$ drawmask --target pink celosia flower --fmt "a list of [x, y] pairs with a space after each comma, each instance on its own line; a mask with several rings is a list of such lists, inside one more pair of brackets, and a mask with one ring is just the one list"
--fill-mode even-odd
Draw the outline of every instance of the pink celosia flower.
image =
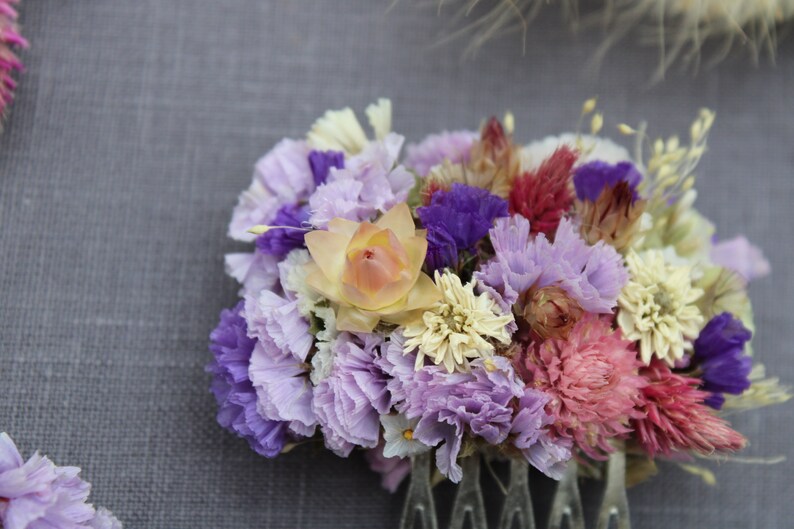
[[13, 93], [17, 85], [16, 81], [11, 77], [14, 71], [23, 72], [23, 65], [12, 50], [18, 47], [27, 47], [28, 43], [20, 34], [16, 23], [17, 13], [13, 6], [19, 0], [0, 0], [0, 119], [5, 114], [8, 106], [13, 101]]
[[608, 442], [610, 438], [626, 435], [630, 432], [629, 420], [642, 418], [642, 412], [637, 409], [640, 400], [640, 390], [646, 382], [637, 374], [640, 364], [632, 343], [623, 339], [619, 331], [613, 331], [608, 321], [587, 313], [571, 330], [567, 340], [553, 338], [529, 346], [524, 364], [535, 387], [551, 395], [552, 399], [546, 410], [555, 417], [555, 428], [559, 436], [571, 438], [589, 456], [599, 459], [603, 457], [603, 452], [610, 452], [614, 449]]
[[719, 451], [735, 451], [744, 447], [747, 441], [742, 435], [730, 428], [727, 422], [716, 415], [713, 410], [703, 403], [711, 394], [697, 389], [701, 383], [699, 379], [686, 377], [673, 373], [668, 365], [655, 358], [649, 366], [642, 369], [640, 373], [649, 382], [642, 390], [644, 417], [632, 421], [639, 444], [652, 457], [658, 454], [670, 455], [674, 451], [693, 451], [706, 455]]

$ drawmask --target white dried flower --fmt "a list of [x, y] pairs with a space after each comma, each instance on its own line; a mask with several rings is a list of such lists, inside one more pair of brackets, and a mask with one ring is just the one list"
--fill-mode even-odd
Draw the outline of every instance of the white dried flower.
[[[366, 134], [354, 112], [350, 107], [339, 110], [329, 110], [315, 122], [307, 136], [308, 143], [313, 149], [342, 151], [349, 155], [358, 154], [369, 142]], [[366, 112], [369, 122], [375, 133], [375, 139], [381, 140], [387, 136], [391, 129], [392, 106], [390, 100], [381, 98], [377, 102], [368, 106]]]
[[495, 348], [492, 340], [506, 345], [510, 343], [510, 335], [506, 328], [514, 319], [512, 313], [505, 314], [491, 297], [484, 293], [478, 295], [474, 293], [475, 281], [463, 285], [458, 275], [448, 272], [441, 274], [437, 271], [435, 275], [435, 282], [442, 294], [442, 299], [429, 310], [425, 311], [422, 318], [406, 326], [404, 333], [405, 339], [404, 350], [407, 354], [417, 348], [416, 370], [422, 367], [426, 355], [437, 365], [443, 364], [447, 371], [451, 373], [456, 370], [468, 370], [469, 360], [493, 355]]
[[410, 420], [400, 413], [395, 415], [383, 415], [380, 419], [384, 429], [383, 435], [385, 442], [383, 450], [383, 454], [385, 458], [397, 457], [404, 458], [419, 454], [427, 451], [431, 448], [413, 437], [419, 418]]
[[522, 163], [522, 168], [527, 171], [534, 171], [561, 146], [566, 146], [580, 151], [580, 156], [577, 161], [577, 165], [582, 165], [594, 160], [610, 163], [617, 163], [632, 160], [630, 153], [626, 148], [608, 139], [593, 135], [580, 135], [573, 133], [565, 133], [558, 136], [549, 136], [541, 140], [533, 142], [525, 146], [521, 151]]
[[630, 280], [623, 289], [618, 299], [619, 308], [617, 321], [626, 339], [640, 341], [640, 356], [647, 365], [654, 355], [672, 365], [684, 356], [684, 352], [691, 349], [690, 340], [696, 338], [705, 320], [695, 302], [704, 294], [702, 290], [692, 286], [692, 266], [675, 266], [666, 262], [662, 251], [652, 250], [639, 254], [632, 251], [625, 257], [630, 274]]

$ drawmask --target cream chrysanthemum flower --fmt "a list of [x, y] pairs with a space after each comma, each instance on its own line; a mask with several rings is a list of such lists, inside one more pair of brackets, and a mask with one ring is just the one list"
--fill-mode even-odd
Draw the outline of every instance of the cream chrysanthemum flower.
[[425, 311], [422, 318], [406, 326], [404, 333], [405, 339], [404, 350], [406, 354], [418, 348], [415, 368], [419, 369], [423, 366], [425, 356], [430, 357], [436, 365], [443, 364], [450, 374], [457, 369], [462, 371], [468, 369], [469, 360], [493, 355], [495, 348], [492, 340], [506, 345], [510, 343], [510, 335], [506, 327], [515, 320], [512, 314], [505, 314], [490, 296], [484, 293], [478, 295], [474, 293], [475, 281], [463, 285], [458, 275], [448, 272], [441, 274], [437, 271], [435, 275], [435, 282], [443, 297], [430, 309]]
[[653, 355], [673, 366], [675, 360], [683, 357], [685, 351], [691, 349], [690, 340], [696, 338], [704, 322], [701, 312], [695, 303], [703, 294], [702, 290], [692, 286], [692, 266], [675, 266], [665, 262], [663, 252], [656, 250], [651, 250], [641, 254], [631, 251], [626, 258], [631, 278], [622, 291], [618, 299], [619, 309], [617, 321], [626, 339], [639, 341], [641, 357], [644, 363], [649, 364]]

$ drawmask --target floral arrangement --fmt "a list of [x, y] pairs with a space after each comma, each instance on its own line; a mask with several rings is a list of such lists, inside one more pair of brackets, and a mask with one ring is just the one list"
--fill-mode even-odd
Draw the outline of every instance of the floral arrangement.
[[746, 283], [770, 272], [762, 253], [741, 237], [715, 243], [713, 225], [695, 209], [694, 173], [715, 115], [704, 109], [691, 127], [691, 142], [685, 145], [675, 137], [649, 142], [643, 127], [618, 126], [622, 133], [637, 139], [637, 154], [597, 135], [605, 122], [593, 99], [585, 103], [580, 121], [589, 119], [591, 134], [565, 134], [520, 147], [513, 139], [514, 118], [490, 119], [479, 130], [436, 133], [401, 152], [405, 138], [391, 131], [391, 102], [382, 99], [365, 110], [374, 135], [368, 136], [351, 108], [325, 113], [302, 140], [284, 139], [258, 161], [251, 186], [241, 194], [229, 226], [230, 238], [254, 245], [254, 250], [226, 255], [227, 272], [241, 284], [241, 301], [223, 313], [210, 338], [214, 359], [208, 366], [220, 425], [246, 440], [258, 454], [272, 458], [304, 442], [322, 440], [327, 448], [343, 458], [360, 447], [392, 491], [410, 471], [410, 457], [432, 451], [438, 472], [456, 483], [462, 478], [460, 459], [478, 451], [523, 460], [547, 475], [559, 479], [571, 457], [595, 467], [620, 445], [647, 470], [656, 458], [722, 457], [743, 448], [747, 440], [726, 421], [723, 411], [748, 409], [785, 400], [788, 393], [751, 358], [752, 314]]
[[16, 22], [18, 17], [14, 5], [20, 0], [0, 0], [0, 118], [4, 117], [10, 104], [13, 100], [13, 95], [17, 84], [13, 77], [13, 73], [23, 71], [23, 65], [14, 52], [14, 48], [24, 48], [28, 46], [27, 41], [21, 36]]
[[784, 32], [779, 29], [794, 18], [794, 0], [701, 0], [694, 2], [687, 0], [614, 0], [580, 10], [577, 0], [494, 0], [487, 2], [476, 0], [438, 1], [438, 12], [451, 9], [457, 28], [446, 38], [453, 41], [466, 36], [470, 40], [464, 51], [468, 54], [473, 54], [492, 38], [519, 31], [526, 37], [530, 25], [544, 7], [557, 5], [575, 29], [595, 26], [607, 29], [603, 45], [596, 56], [598, 60], [607, 50], [637, 27], [642, 27], [641, 42], [658, 45], [662, 54], [657, 75], [661, 76], [677, 60], [698, 67], [701, 50], [707, 41], [716, 44], [712, 60], [719, 61], [734, 47], [749, 51], [755, 60], [765, 54], [774, 55], [780, 37]]
[[86, 501], [90, 492], [90, 485], [79, 477], [80, 469], [76, 467], [59, 467], [47, 458], [36, 453], [24, 462], [15, 444], [6, 433], [0, 433], [0, 527], [6, 529], [122, 529], [122, 524], [105, 508], [96, 509]]

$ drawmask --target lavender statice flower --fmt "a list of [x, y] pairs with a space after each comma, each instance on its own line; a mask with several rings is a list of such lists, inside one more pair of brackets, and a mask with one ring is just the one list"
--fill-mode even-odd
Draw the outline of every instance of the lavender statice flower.
[[309, 200], [311, 212], [310, 223], [315, 227], [324, 228], [332, 218], [339, 217], [358, 222], [371, 220], [379, 213], [384, 213], [396, 205], [407, 200], [409, 193], [415, 184], [415, 178], [404, 166], [396, 164], [404, 138], [391, 132], [383, 140], [370, 142], [361, 152], [345, 161], [345, 167], [341, 169], [331, 168], [325, 184], [319, 186]]
[[725, 312], [714, 317], [707, 323], [694, 343], [693, 365], [700, 368], [702, 383], [700, 388], [712, 394], [704, 403], [716, 409], [720, 409], [724, 403], [724, 393], [739, 395], [750, 387], [749, 375], [752, 368], [752, 359], [744, 353], [744, 349], [752, 334], [739, 320], [729, 313]]
[[483, 265], [474, 275], [481, 289], [489, 293], [507, 310], [531, 287], [540, 288], [552, 285], [559, 286], [586, 311], [596, 313], [611, 313], [616, 304], [618, 295], [629, 278], [620, 255], [614, 248], [602, 242], [590, 247], [581, 237], [569, 219], [564, 219], [560, 222], [553, 244], [542, 234], [532, 239], [528, 220], [518, 214], [508, 219], [497, 219], [495, 227], [490, 231], [491, 241], [495, 250], [495, 257]]
[[0, 120], [5, 116], [8, 106], [12, 103], [17, 83], [13, 77], [14, 72], [22, 72], [24, 68], [22, 63], [12, 50], [16, 48], [26, 48], [29, 44], [20, 34], [16, 21], [18, 15], [13, 6], [19, 0], [0, 0]]
[[295, 204], [306, 200], [315, 189], [315, 178], [309, 162], [310, 148], [305, 141], [284, 139], [256, 163], [253, 179], [249, 188], [240, 195], [238, 203], [233, 212], [228, 233], [231, 238], [243, 241], [253, 241], [255, 237], [247, 231], [255, 225], [271, 224], [280, 208], [289, 204]]
[[457, 461], [464, 433], [480, 437], [492, 444], [502, 443], [512, 436], [514, 444], [534, 466], [551, 477], [558, 478], [564, 462], [570, 458], [570, 444], [567, 440], [551, 439], [548, 427], [553, 420], [543, 409], [549, 398], [536, 390], [526, 389], [516, 375], [510, 362], [504, 356], [473, 361], [471, 371], [449, 373], [441, 367], [429, 364], [415, 371], [415, 354], [404, 355], [404, 337], [396, 331], [381, 348], [381, 355], [376, 361], [388, 378], [387, 386], [395, 409], [409, 419], [420, 419], [412, 437], [429, 446], [439, 446], [436, 452], [436, 464], [441, 472], [455, 482], [460, 481], [462, 470]]
[[315, 186], [319, 186], [325, 183], [332, 168], [340, 169], [344, 167], [344, 153], [337, 151], [322, 151], [312, 150], [309, 155], [309, 162], [314, 180]]
[[463, 164], [468, 163], [472, 144], [480, 137], [477, 132], [461, 130], [451, 132], [445, 131], [439, 134], [428, 135], [420, 144], [411, 144], [407, 146], [407, 152], [404, 164], [422, 177], [427, 176], [432, 168], [447, 160], [455, 164]]
[[232, 309], [222, 311], [220, 322], [210, 336], [211, 344], [210, 348], [214, 356], [214, 360], [206, 366], [206, 371], [214, 376], [210, 387], [219, 407], [217, 419], [221, 426], [245, 439], [254, 451], [266, 457], [274, 457], [280, 453], [287, 441], [287, 422], [270, 420], [260, 415], [257, 409], [257, 396], [248, 374], [249, 366], [256, 339], [248, 337], [246, 320], [240, 315], [243, 308], [242, 300]]
[[721, 241], [713, 245], [710, 252], [711, 259], [714, 263], [737, 273], [747, 281], [751, 281], [768, 275], [771, 270], [770, 264], [759, 248], [753, 245], [743, 236], [738, 236], [732, 239]]
[[437, 377], [423, 396], [425, 407], [413, 436], [427, 446], [438, 446], [436, 453], [436, 464], [440, 472], [456, 484], [462, 477], [462, 469], [457, 461], [466, 427], [472, 434], [482, 438], [490, 444], [499, 444], [507, 438], [512, 426], [512, 410], [509, 406], [509, 402], [523, 393], [523, 387], [515, 381], [509, 361], [502, 357], [473, 361], [471, 374], [456, 374]]
[[272, 290], [278, 283], [278, 258], [257, 250], [253, 252], [244, 252], [225, 254], [225, 265], [226, 273], [241, 284], [240, 295], [255, 295], [264, 290]]
[[614, 164], [601, 161], [592, 161], [577, 168], [573, 178], [578, 200], [587, 200], [595, 202], [605, 187], [613, 187], [620, 182], [624, 181], [628, 183], [634, 200], [638, 199], [637, 187], [642, 179], [642, 175], [631, 162], [621, 162]]
[[295, 436], [313, 436], [317, 420], [311, 405], [312, 399], [312, 386], [309, 380], [309, 365], [306, 361], [314, 339], [309, 332], [309, 324], [299, 311], [298, 300], [288, 293], [288, 297], [283, 297], [269, 291], [263, 291], [257, 296], [246, 296], [244, 314], [248, 327], [248, 336], [258, 339], [251, 354], [248, 375], [257, 394], [257, 411], [269, 420], [289, 422], [288, 429]]
[[9, 529], [88, 529], [95, 514], [93, 506], [87, 502], [91, 485], [78, 477], [80, 469], [76, 467], [58, 467], [47, 458], [37, 453], [24, 462], [12, 439], [5, 433], [0, 433], [0, 526]]
[[[256, 247], [260, 252], [282, 258], [292, 250], [305, 247], [304, 238], [306, 233], [305, 228], [310, 215], [308, 205], [289, 204], [282, 207], [277, 213], [272, 223], [274, 227], [256, 238]], [[292, 227], [300, 229], [285, 229], [280, 227]]]
[[571, 458], [572, 440], [564, 438], [553, 438], [548, 427], [554, 423], [554, 417], [545, 411], [545, 407], [550, 400], [550, 395], [534, 389], [524, 388], [524, 394], [520, 397], [516, 414], [512, 425], [513, 445], [520, 450], [522, 454], [529, 463], [548, 476], [554, 479], [561, 479], [566, 467], [567, 461]]
[[391, 397], [387, 390], [387, 377], [375, 362], [378, 348], [383, 341], [377, 334], [361, 334], [341, 333], [332, 344], [333, 364], [330, 375], [319, 383], [314, 391], [313, 408], [322, 430], [326, 446], [335, 453], [346, 458], [355, 446], [375, 448], [378, 443], [380, 431], [380, 415], [388, 413], [391, 406]]
[[428, 232], [428, 266], [433, 271], [456, 266], [459, 251], [472, 251], [477, 242], [487, 235], [496, 217], [508, 217], [508, 205], [506, 201], [484, 189], [458, 183], [454, 183], [449, 191], [438, 191], [433, 194], [429, 206], [417, 208], [417, 214]]

